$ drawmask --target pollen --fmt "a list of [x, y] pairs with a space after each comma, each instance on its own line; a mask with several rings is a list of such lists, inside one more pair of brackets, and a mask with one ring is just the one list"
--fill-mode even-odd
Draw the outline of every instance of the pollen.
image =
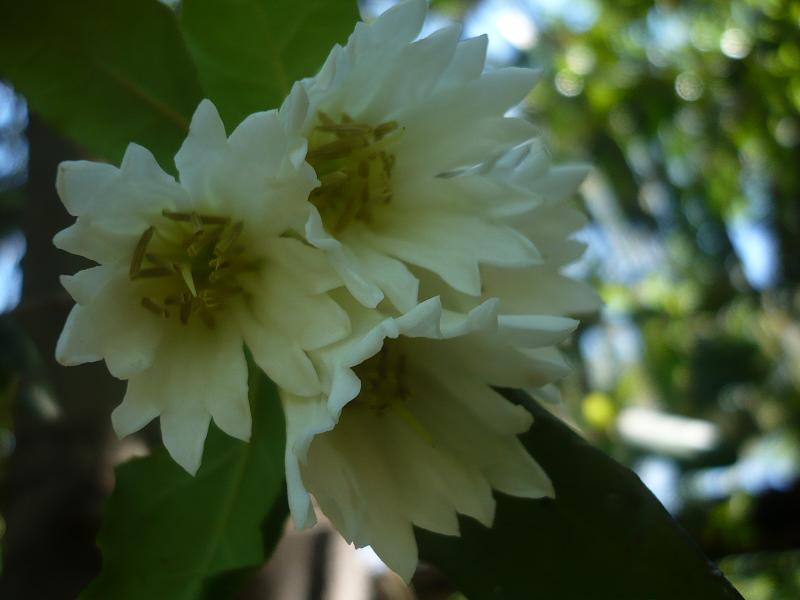
[[402, 134], [403, 128], [395, 121], [390, 121], [374, 126], [355, 122], [344, 113], [337, 121], [322, 111], [317, 114], [318, 122], [309, 139], [309, 149], [306, 159], [314, 169], [322, 184], [311, 193], [310, 200], [319, 210], [326, 228], [333, 233], [340, 233], [355, 221], [370, 223], [381, 206], [390, 203], [392, 199], [392, 173], [396, 158], [391, 152], [391, 145]]
[[158, 224], [148, 227], [141, 235], [134, 249], [129, 270], [129, 277], [141, 293], [141, 307], [159, 318], [174, 319], [186, 326], [195, 318], [208, 327], [214, 327], [215, 313], [224, 308], [232, 298], [245, 292], [239, 280], [242, 274], [258, 269], [258, 262], [246, 259], [247, 246], [242, 240], [243, 224], [221, 216], [164, 211]]

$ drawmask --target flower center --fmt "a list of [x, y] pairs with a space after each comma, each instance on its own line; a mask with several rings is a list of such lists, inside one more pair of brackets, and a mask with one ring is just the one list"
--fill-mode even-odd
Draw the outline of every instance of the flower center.
[[401, 418], [422, 438], [433, 446], [433, 440], [430, 433], [409, 408], [408, 404], [411, 394], [408, 384], [408, 378], [406, 354], [399, 339], [387, 339], [379, 352], [354, 368], [355, 373], [361, 381], [361, 392], [348, 406], [352, 409], [367, 409], [380, 417], [390, 411]]
[[245, 245], [241, 243], [243, 222], [233, 222], [226, 217], [166, 211], [162, 213], [165, 221], [158, 227], [150, 226], [143, 232], [136, 245], [129, 269], [129, 280], [136, 282], [142, 292], [141, 305], [155, 315], [167, 319], [174, 317], [186, 326], [195, 315], [208, 327], [214, 327], [214, 312], [220, 310], [230, 298], [243, 292], [238, 278], [242, 273], [256, 270], [258, 261], [248, 261], [244, 256]]
[[310, 200], [319, 210], [326, 228], [333, 233], [339, 233], [355, 220], [370, 222], [377, 207], [389, 203], [392, 199], [391, 176], [396, 157], [386, 150], [398, 136], [402, 134], [402, 130], [396, 121], [385, 122], [375, 127], [355, 122], [344, 113], [338, 123], [328, 115], [321, 111], [317, 115], [319, 124], [314, 127], [309, 139], [309, 148], [306, 159], [314, 169], [322, 184], [310, 194]]
[[406, 357], [396, 340], [386, 340], [380, 351], [359, 365], [355, 367], [354, 371], [361, 381], [361, 390], [359, 395], [354, 401], [356, 405], [371, 409], [375, 412], [381, 414], [395, 405], [404, 403], [409, 394], [406, 384]]

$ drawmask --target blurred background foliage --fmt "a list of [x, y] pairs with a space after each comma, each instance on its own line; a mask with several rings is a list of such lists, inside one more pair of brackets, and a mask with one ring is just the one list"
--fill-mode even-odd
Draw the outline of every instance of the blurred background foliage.
[[490, 33], [490, 58], [494, 63], [540, 66], [544, 76], [523, 108], [540, 127], [556, 160], [586, 160], [597, 167], [582, 192], [593, 223], [581, 234], [590, 249], [572, 272], [596, 282], [607, 305], [598, 318], [582, 327], [572, 354], [580, 369], [564, 385], [564, 413], [594, 442], [634, 469], [740, 588], [747, 599], [798, 598], [800, 579], [796, 549], [800, 544], [800, 324], [800, 3], [777, 0], [692, 1], [498, 0], [433, 2], [443, 16], [466, 21], [468, 34]]
[[[465, 24], [465, 35], [490, 34], [489, 59], [493, 65], [515, 64], [542, 68], [542, 79], [521, 110], [538, 124], [556, 161], [588, 161], [596, 167], [581, 193], [593, 223], [580, 234], [589, 251], [570, 271], [597, 284], [607, 306], [585, 322], [569, 352], [578, 369], [562, 386], [564, 403], [554, 409], [600, 447], [633, 469], [750, 600], [790, 599], [800, 594], [800, 211], [800, 3], [787, 0], [658, 0], [434, 0], [428, 31], [455, 19]], [[7, 85], [0, 86], [0, 312], [28, 310], [18, 305], [23, 274], [19, 265], [27, 243], [19, 228], [21, 201], [18, 191], [28, 171], [26, 102]], [[45, 416], [54, 410], [41, 387], [20, 394], [20, 381], [38, 369], [30, 344], [9, 321], [0, 326], [0, 478], [5, 458], [14, 448], [12, 400]], [[366, 16], [379, 13], [393, 2], [377, 0], [361, 3]]]

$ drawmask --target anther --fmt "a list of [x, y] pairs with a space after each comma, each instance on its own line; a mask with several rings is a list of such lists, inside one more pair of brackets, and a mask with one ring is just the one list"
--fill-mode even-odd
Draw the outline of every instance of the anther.
[[220, 235], [219, 240], [214, 249], [214, 254], [220, 256], [226, 253], [241, 234], [243, 230], [243, 222], [240, 221], [235, 223], [231, 226], [224, 229]]
[[346, 172], [342, 171], [335, 171], [320, 178], [321, 185], [319, 189], [324, 188], [335, 189], [348, 180], [348, 176]]
[[345, 123], [337, 124], [333, 123], [318, 126], [315, 128], [319, 131], [333, 133], [340, 137], [344, 137], [352, 135], [361, 135], [369, 133], [372, 129], [370, 126], [356, 123]]
[[347, 156], [354, 150], [364, 147], [368, 145], [368, 141], [362, 137], [352, 137], [348, 138], [338, 139], [308, 151], [306, 158], [309, 161], [321, 159], [329, 159], [342, 158]]
[[161, 215], [173, 221], [182, 222], [192, 222], [194, 214], [201, 224], [210, 225], [223, 225], [230, 222], [230, 218], [221, 216], [207, 215], [192, 212], [192, 213], [175, 212], [163, 209]]
[[141, 300], [141, 304], [144, 308], [148, 310], [157, 316], [167, 318], [169, 314], [166, 308], [161, 306], [149, 298], [144, 296]]
[[220, 235], [220, 231], [218, 228], [212, 229], [203, 229], [201, 228], [195, 236], [193, 241], [189, 245], [186, 250], [187, 254], [191, 257], [195, 257], [206, 247], [214, 242]]
[[399, 125], [397, 121], [390, 121], [382, 124], [375, 128], [374, 132], [374, 136], [377, 142], [383, 138], [383, 137], [399, 128]]
[[143, 232], [138, 241], [134, 250], [129, 271], [129, 278], [134, 279], [141, 269], [143, 260], [148, 246], [152, 238], [155, 231], [154, 227], [150, 226]]
[[336, 122], [327, 114], [320, 112], [307, 159], [320, 177], [320, 186], [311, 193], [310, 200], [320, 211], [326, 226], [333, 232], [340, 232], [355, 220], [370, 222], [375, 207], [389, 203], [392, 199], [391, 175], [395, 161], [395, 156], [386, 150], [396, 137], [403, 132], [397, 121], [390, 121], [374, 126], [354, 122], [347, 114], [341, 114]]
[[189, 222], [191, 223], [193, 230], [196, 234], [202, 232], [203, 228], [203, 223], [198, 214], [192, 211], [189, 215]]

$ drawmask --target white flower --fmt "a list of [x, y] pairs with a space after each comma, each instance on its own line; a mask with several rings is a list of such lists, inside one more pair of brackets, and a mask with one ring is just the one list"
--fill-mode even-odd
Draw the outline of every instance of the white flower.
[[[57, 359], [66, 366], [104, 359], [112, 375], [128, 381], [126, 396], [111, 417], [120, 437], [137, 430], [159, 415], [164, 444], [177, 462], [192, 474], [199, 466], [210, 419], [230, 435], [247, 441], [251, 429], [244, 344], [249, 347], [257, 364], [280, 386], [297, 395], [319, 394], [322, 386], [306, 352], [339, 340], [349, 333], [349, 318], [325, 292], [341, 285], [322, 252], [282, 233], [306, 220], [308, 194], [317, 182], [311, 169], [304, 163], [305, 141], [287, 134], [283, 124], [292, 118], [272, 111], [251, 115], [227, 138], [218, 113], [210, 101], [202, 101], [193, 118], [190, 133], [176, 157], [180, 183], [162, 171], [149, 151], [130, 144], [120, 167], [84, 161], [61, 163], [56, 187], [67, 209], [78, 221], [55, 237], [56, 246], [100, 263], [61, 281], [76, 301], [56, 347]], [[303, 95], [293, 96], [302, 109]]]
[[531, 138], [536, 130], [524, 119], [503, 117], [506, 112], [523, 100], [537, 79], [535, 70], [509, 67], [483, 73], [487, 40], [485, 35], [459, 42], [460, 28], [450, 26], [416, 42], [428, 7], [425, 0], [411, 0], [392, 7], [371, 24], [358, 23], [345, 47], [335, 46], [318, 75], [302, 82], [310, 101], [300, 132], [309, 139], [308, 159], [322, 183], [310, 196], [315, 207], [305, 228], [307, 239], [315, 246], [327, 250], [350, 292], [366, 307], [374, 307], [385, 297], [402, 313], [417, 305], [419, 270], [432, 272], [457, 291], [478, 297], [482, 288], [479, 266], [519, 267], [537, 264], [542, 260], [533, 242], [497, 217], [514, 206], [520, 198], [491, 195], [492, 183], [476, 173], [470, 177], [452, 176], [456, 170], [486, 161]]
[[584, 214], [570, 201], [591, 168], [587, 165], [577, 164], [551, 166], [549, 158], [541, 142], [535, 141], [510, 151], [499, 159], [479, 166], [476, 172], [486, 181], [496, 186], [499, 193], [529, 199], [518, 204], [519, 208], [502, 217], [501, 221], [512, 225], [535, 244], [542, 256], [541, 264], [517, 269], [486, 266], [481, 269], [484, 297], [497, 297], [501, 299], [500, 313], [521, 314], [533, 313], [555, 315], [587, 314], [596, 311], [600, 305], [600, 300], [594, 289], [586, 283], [569, 278], [561, 273], [562, 268], [580, 257], [586, 245], [570, 237], [589, 222]]
[[523, 99], [537, 79], [532, 70], [511, 68], [484, 73], [486, 36], [458, 42], [460, 30], [452, 26], [416, 42], [428, 6], [424, 0], [411, 0], [395, 6], [370, 25], [358, 24], [345, 47], [335, 47], [318, 75], [301, 83], [310, 100], [299, 133], [309, 139], [308, 161], [322, 182], [309, 198], [314, 207], [304, 228], [308, 242], [327, 252], [353, 298], [338, 297], [354, 324], [352, 337], [310, 354], [322, 380], [323, 394], [303, 397], [284, 391], [282, 396], [287, 422], [286, 474], [291, 512], [297, 527], [310, 526], [315, 520], [310, 495], [347, 540], [372, 547], [390, 567], [409, 580], [418, 561], [413, 526], [456, 536], [459, 512], [491, 525], [494, 509], [492, 489], [518, 496], [535, 498], [554, 494], [548, 477], [515, 437], [531, 425], [530, 413], [500, 397], [490, 386], [543, 390], [569, 370], [555, 345], [568, 336], [577, 323], [561, 315], [593, 310], [598, 302], [590, 287], [560, 275], [561, 268], [579, 255], [583, 246], [567, 238], [584, 223], [582, 215], [567, 203], [588, 171], [584, 166], [551, 167], [540, 145], [529, 143], [535, 131], [527, 121], [503, 116]]
[[[539, 264], [515, 268], [481, 265], [481, 294], [473, 296], [454, 289], [432, 274], [419, 271], [420, 293], [423, 297], [439, 296], [446, 307], [464, 314], [489, 298], [496, 298], [501, 320], [527, 319], [532, 314], [540, 317], [587, 314], [596, 311], [601, 301], [593, 288], [586, 283], [569, 278], [560, 271], [580, 256], [586, 246], [571, 237], [588, 222], [585, 216], [570, 200], [589, 171], [589, 166], [578, 164], [552, 166], [541, 142], [535, 141], [518, 147], [496, 159], [466, 170], [454, 179], [468, 181], [475, 197], [483, 196], [483, 202], [490, 207], [493, 198], [507, 198], [508, 202], [499, 206], [496, 215], [498, 222], [510, 225], [534, 243], [541, 253]], [[563, 358], [555, 347], [534, 349], [522, 348], [519, 350], [533, 358], [564, 364]], [[541, 399], [556, 400], [561, 396], [554, 385], [527, 390]]]
[[345, 538], [359, 546], [370, 545], [387, 565], [409, 581], [418, 560], [413, 525], [452, 536], [459, 534], [457, 513], [468, 514], [489, 527], [495, 514], [492, 488], [515, 496], [534, 498], [554, 495], [550, 479], [515, 437], [529, 428], [532, 418], [524, 408], [511, 404], [488, 386], [527, 388], [542, 386], [566, 374], [564, 363], [531, 357], [511, 345], [532, 349], [551, 346], [570, 334], [577, 322], [562, 317], [497, 317], [497, 300], [486, 301], [465, 315], [443, 311], [438, 298], [429, 299], [398, 318], [385, 318], [377, 311], [357, 306], [351, 299], [348, 309], [353, 325], [353, 337], [312, 354], [326, 390], [322, 396], [302, 398], [288, 393], [282, 394], [287, 423], [286, 473], [290, 507], [296, 526], [305, 528], [316, 522], [308, 493]]

